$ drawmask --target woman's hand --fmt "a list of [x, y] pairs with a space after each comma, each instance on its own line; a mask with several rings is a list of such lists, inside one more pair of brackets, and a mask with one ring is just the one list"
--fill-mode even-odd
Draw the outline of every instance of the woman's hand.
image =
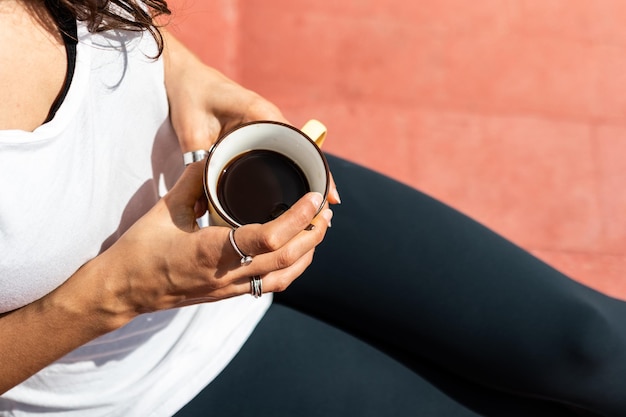
[[216, 70], [204, 64], [172, 35], [164, 31], [165, 45], [164, 55], [166, 88], [170, 105], [170, 115], [173, 126], [177, 134], [183, 152], [203, 149], [208, 150], [221, 134], [242, 123], [257, 120], [273, 120], [288, 123], [277, 107], [257, 94], [244, 88]]
[[[170, 117], [183, 153], [198, 150], [207, 150], [216, 142], [220, 135], [242, 123], [258, 120], [272, 120], [288, 123], [278, 108], [273, 104], [257, 94], [241, 86], [214, 69], [204, 64], [172, 35], [164, 31], [165, 45], [164, 55], [166, 88], [170, 105]], [[329, 203], [336, 204], [341, 202], [332, 178], [328, 198]]]
[[244, 253], [254, 256], [250, 265], [241, 265], [240, 257], [230, 244], [228, 227], [199, 228], [196, 222], [195, 203], [203, 192], [202, 177], [204, 164], [198, 162], [187, 167], [178, 182], [157, 204], [124, 233], [118, 241], [101, 254], [84, 265], [63, 284], [47, 295], [19, 309], [0, 315], [0, 366], [2, 373], [0, 380], [0, 394], [14, 386], [74, 349], [101, 335], [120, 328], [141, 313], [172, 308], [200, 302], [214, 301], [251, 292], [250, 276], [261, 276], [263, 291], [268, 292], [281, 291], [300, 275], [311, 262], [315, 247], [323, 239], [333, 213], [326, 208], [316, 215], [322, 197], [310, 192], [277, 219], [268, 223], [241, 226], [235, 235], [237, 245]]
[[[0, 315], [0, 367], [3, 372], [0, 382], [0, 393], [4, 392], [77, 347], [122, 326], [139, 314], [201, 302], [214, 301], [251, 292], [250, 276], [261, 276], [264, 292], [281, 291], [297, 278], [311, 262], [314, 250], [324, 237], [333, 212], [326, 208], [316, 215], [322, 197], [310, 192], [277, 219], [265, 224], [246, 225], [236, 230], [236, 243], [243, 252], [254, 257], [250, 265], [241, 265], [239, 256], [230, 244], [228, 227], [199, 228], [196, 222], [199, 213], [193, 208], [203, 195], [202, 177], [204, 164], [200, 162], [188, 166], [176, 185], [147, 213], [125, 232], [120, 239], [100, 255], [85, 264], [62, 285], [47, 295], [19, 309]], [[183, 152], [209, 148], [223, 132], [243, 122], [261, 119], [285, 121], [277, 108], [256, 94], [243, 88], [202, 63], [171, 36], [166, 35], [167, 48], [165, 52], [166, 86], [170, 102], [172, 123], [179, 138]], [[331, 190], [327, 202], [336, 203], [338, 199]]]
[[213, 227], [201, 228], [197, 226], [194, 204], [203, 193], [202, 177], [204, 165], [200, 162], [188, 166], [176, 185], [145, 215], [140, 219], [113, 245], [94, 261], [106, 267], [111, 278], [106, 286], [110, 289], [111, 310], [126, 321], [141, 313], [171, 308], [194, 303], [218, 300], [249, 293], [251, 276], [259, 275], [262, 279], [264, 292], [282, 291], [305, 270], [312, 260], [314, 249], [322, 241], [333, 213], [327, 208], [315, 216], [323, 197], [317, 193], [309, 193], [278, 218], [265, 224], [253, 224], [239, 227], [235, 235], [237, 244], [241, 251], [254, 257], [250, 265], [241, 265], [239, 256], [231, 245], [228, 236], [230, 229], [225, 227]]

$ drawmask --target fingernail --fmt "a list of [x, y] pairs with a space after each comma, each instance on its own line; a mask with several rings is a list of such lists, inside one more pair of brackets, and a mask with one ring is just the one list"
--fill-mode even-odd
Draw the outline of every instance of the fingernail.
[[315, 192], [311, 197], [311, 201], [314, 205], [316, 208], [320, 207], [323, 201], [323, 196], [319, 193]]
[[333, 197], [337, 202], [337, 204], [341, 204], [341, 199], [338, 192], [336, 188], [332, 190], [331, 193]]

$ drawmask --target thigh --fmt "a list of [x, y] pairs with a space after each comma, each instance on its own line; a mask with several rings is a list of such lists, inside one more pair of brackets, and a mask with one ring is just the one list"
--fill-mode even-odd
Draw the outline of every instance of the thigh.
[[236, 357], [212, 383], [176, 415], [177, 417], [226, 416], [282, 417], [307, 416], [342, 417], [353, 415], [361, 417], [400, 416], [464, 417], [493, 416], [557, 417], [569, 415], [540, 402], [524, 400], [478, 387], [424, 365], [416, 371], [352, 335], [285, 306], [273, 305]]
[[275, 296], [276, 301], [327, 321], [406, 359], [425, 357], [450, 371], [499, 389], [568, 402], [623, 410], [626, 401], [620, 393], [620, 375], [626, 374], [625, 305], [575, 282], [463, 214], [411, 188], [344, 160], [328, 157], [343, 203], [335, 207], [332, 227], [317, 251], [312, 266], [286, 291]]

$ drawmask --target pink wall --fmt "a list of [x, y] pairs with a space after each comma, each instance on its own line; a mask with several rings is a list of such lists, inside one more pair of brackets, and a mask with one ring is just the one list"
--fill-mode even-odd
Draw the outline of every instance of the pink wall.
[[626, 297], [626, 153], [626, 6], [622, 0], [440, 0], [436, 1], [374, 0], [175, 0], [171, 4], [175, 12], [169, 28], [211, 65], [278, 104], [293, 123], [299, 125], [311, 117], [320, 118], [330, 129], [326, 150], [375, 169], [421, 189], [466, 212], [577, 279], [617, 296]]

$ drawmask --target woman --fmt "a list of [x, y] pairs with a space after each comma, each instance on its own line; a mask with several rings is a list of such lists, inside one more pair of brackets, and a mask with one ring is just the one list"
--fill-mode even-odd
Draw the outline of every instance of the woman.
[[[0, 201], [1, 260], [0, 275], [0, 415], [126, 416], [267, 415], [525, 415], [577, 415], [584, 410], [601, 416], [626, 415], [626, 398], [621, 391], [626, 368], [626, 305], [573, 282], [467, 218], [417, 192], [363, 168], [329, 156], [335, 180], [343, 186], [341, 206], [335, 206], [332, 232], [325, 237], [333, 213], [328, 207], [316, 216], [321, 196], [311, 192], [275, 221], [238, 228], [231, 245], [228, 227], [198, 228], [196, 218], [203, 213], [202, 161], [182, 167], [181, 154], [209, 147], [224, 130], [253, 119], [285, 120], [273, 105], [202, 64], [168, 33], [157, 30], [151, 17], [168, 12], [164, 1], [2, 0], [0, 7], [0, 83], [4, 95], [0, 108], [0, 179], [4, 196]], [[252, 275], [262, 277], [263, 298], [250, 297]], [[242, 267], [240, 252], [254, 256], [251, 264]], [[334, 187], [328, 199], [332, 205], [341, 202]], [[379, 222], [382, 209], [388, 211], [386, 223]]]

